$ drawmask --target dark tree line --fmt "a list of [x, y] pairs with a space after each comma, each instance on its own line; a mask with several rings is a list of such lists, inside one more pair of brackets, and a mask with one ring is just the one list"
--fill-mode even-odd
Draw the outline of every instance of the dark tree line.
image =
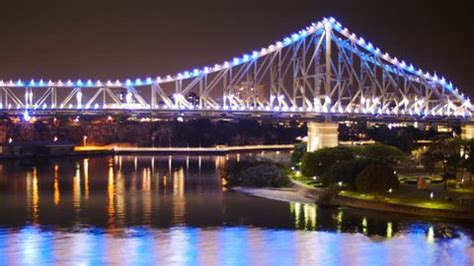
[[306, 132], [306, 127], [299, 127], [294, 123], [289, 124], [269, 123], [263, 123], [255, 120], [219, 121], [212, 121], [208, 119], [200, 119], [183, 122], [174, 121], [142, 122], [123, 120], [118, 119], [112, 122], [100, 122], [84, 119], [79, 122], [74, 122], [70, 120], [47, 121], [37, 121], [33, 123], [8, 123], [7, 128], [7, 136], [13, 138], [14, 142], [50, 141], [55, 137], [62, 141], [68, 141], [80, 145], [86, 135], [88, 144], [103, 145], [118, 143], [128, 143], [140, 146], [159, 146], [204, 147], [218, 145], [246, 145], [269, 144], [292, 144], [298, 136], [304, 136]]

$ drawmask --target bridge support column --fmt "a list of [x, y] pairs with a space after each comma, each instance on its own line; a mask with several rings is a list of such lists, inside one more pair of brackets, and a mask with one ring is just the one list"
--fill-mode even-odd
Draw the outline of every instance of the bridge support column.
[[461, 138], [464, 140], [474, 139], [474, 124], [462, 124], [461, 127]]
[[320, 149], [328, 147], [334, 147], [338, 146], [338, 123], [328, 122], [307, 122], [308, 131], [308, 135], [307, 152], [313, 152]]

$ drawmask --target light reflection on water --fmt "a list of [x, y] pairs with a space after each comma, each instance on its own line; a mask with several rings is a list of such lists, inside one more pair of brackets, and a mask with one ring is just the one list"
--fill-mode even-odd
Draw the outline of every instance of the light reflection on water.
[[[281, 202], [251, 197], [222, 189], [219, 173], [229, 160], [241, 160], [245, 155], [228, 155], [223, 156], [125, 156], [57, 159], [53, 160], [0, 162], [0, 250], [1, 264], [84, 263], [88, 264], [105, 263], [129, 264], [133, 263], [192, 264], [221, 264], [240, 265], [255, 262], [278, 265], [299, 264], [338, 264], [373, 265], [436, 264], [473, 265], [472, 226], [468, 224], [408, 217], [350, 209], [327, 209], [307, 204]], [[460, 229], [461, 237], [453, 240], [436, 239], [435, 228], [441, 222], [448, 222]]]

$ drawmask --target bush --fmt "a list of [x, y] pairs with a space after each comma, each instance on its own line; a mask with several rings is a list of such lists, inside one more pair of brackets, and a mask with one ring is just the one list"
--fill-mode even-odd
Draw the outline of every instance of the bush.
[[332, 148], [324, 148], [312, 153], [306, 153], [303, 157], [301, 169], [302, 174], [308, 177], [317, 176], [321, 176], [333, 165], [339, 163], [343, 161], [350, 160], [354, 158], [353, 152], [353, 148], [347, 147], [336, 147]]
[[322, 176], [322, 182], [328, 185], [334, 184], [339, 182], [343, 182], [351, 188], [356, 188], [356, 179], [359, 174], [369, 165], [374, 161], [367, 159], [351, 159], [353, 160], [343, 161], [337, 164], [332, 165]]
[[290, 180], [284, 167], [278, 164], [269, 162], [252, 162], [244, 161], [229, 165], [226, 171], [225, 176], [229, 186], [265, 187], [284, 187], [290, 185]]
[[397, 177], [392, 168], [386, 165], [379, 163], [373, 163], [368, 166], [357, 176], [356, 183], [357, 190], [363, 193], [378, 193], [388, 191], [389, 189], [398, 190], [399, 186], [399, 181]]

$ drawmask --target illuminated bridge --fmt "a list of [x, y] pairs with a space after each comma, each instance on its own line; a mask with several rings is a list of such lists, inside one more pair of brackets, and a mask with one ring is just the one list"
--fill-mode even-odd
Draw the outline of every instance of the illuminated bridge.
[[[310, 146], [314, 148], [331, 145], [325, 138], [333, 138], [335, 124], [328, 122], [346, 119], [365, 118], [372, 120], [444, 121], [448, 120], [471, 121], [472, 107], [470, 100], [454, 84], [443, 77], [421, 69], [380, 49], [370, 42], [350, 31], [332, 17], [313, 24], [266, 47], [256, 50], [222, 63], [186, 71], [173, 75], [122, 80], [0, 80], [0, 114], [7, 116], [23, 116], [26, 120], [33, 116], [130, 115], [148, 117], [198, 116], [209, 117], [244, 117], [302, 119], [313, 121], [309, 126], [310, 135], [320, 136]], [[474, 130], [468, 129], [468, 135], [472, 135]]]

